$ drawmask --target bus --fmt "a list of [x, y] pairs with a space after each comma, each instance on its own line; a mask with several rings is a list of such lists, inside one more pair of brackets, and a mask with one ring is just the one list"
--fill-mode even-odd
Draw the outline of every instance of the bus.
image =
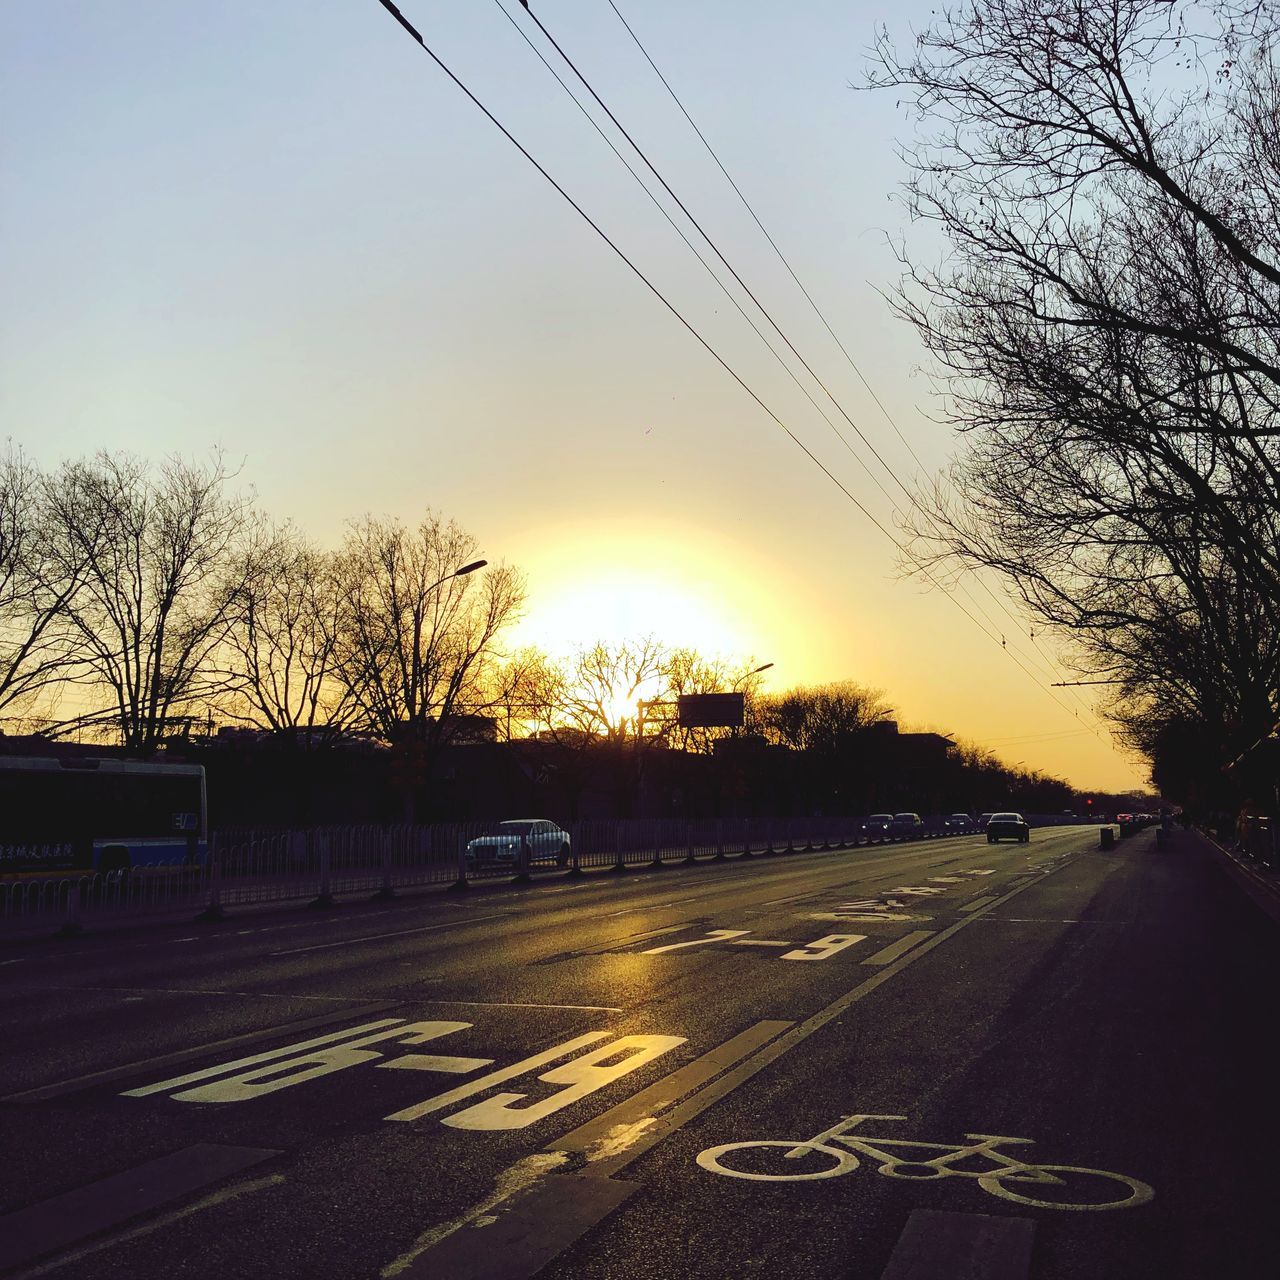
[[134, 867], [205, 864], [207, 828], [205, 772], [203, 766], [153, 763], [100, 758], [0, 757], [0, 877], [11, 872], [97, 871], [104, 874], [126, 872]]

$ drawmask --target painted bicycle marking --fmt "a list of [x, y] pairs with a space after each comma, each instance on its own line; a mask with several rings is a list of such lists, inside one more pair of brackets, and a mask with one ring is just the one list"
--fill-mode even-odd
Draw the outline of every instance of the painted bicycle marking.
[[929, 920], [934, 917], [914, 912], [915, 900], [922, 899], [928, 900], [947, 894], [953, 886], [968, 884], [967, 877], [983, 877], [995, 874], [994, 869], [969, 869], [953, 875], [929, 877], [929, 882], [921, 885], [902, 885], [882, 891], [874, 896], [840, 903], [828, 911], [809, 913], [809, 919], [827, 921], [846, 921], [852, 923], [902, 923]]
[[[1024, 1206], [1071, 1211], [1098, 1211], [1136, 1207], [1150, 1202], [1156, 1193], [1148, 1184], [1123, 1174], [1081, 1167], [1032, 1163], [998, 1149], [1003, 1145], [1032, 1145], [1033, 1139], [984, 1134], [966, 1134], [967, 1144], [947, 1144], [907, 1139], [882, 1138], [852, 1132], [865, 1121], [904, 1121], [906, 1116], [858, 1114], [843, 1117], [838, 1124], [808, 1140], [768, 1140], [726, 1143], [703, 1150], [695, 1159], [698, 1166], [709, 1172], [748, 1181], [810, 1181], [842, 1176], [860, 1167], [859, 1155], [880, 1163], [875, 1171], [889, 1178], [926, 1182], [951, 1177], [974, 1179], [986, 1193]], [[772, 1170], [737, 1167], [725, 1158], [750, 1151], [766, 1151], [777, 1161], [805, 1160], [806, 1168]], [[977, 1160], [987, 1161], [985, 1167], [959, 1167]]]
[[854, 923], [874, 923], [878, 922], [899, 923], [932, 919], [906, 910], [907, 904], [898, 898], [870, 898], [839, 904], [833, 911], [809, 913], [808, 919], [825, 921], [846, 921]]
[[[412, 1052], [388, 1053], [395, 1048], [414, 1048], [471, 1027], [472, 1023], [452, 1021], [416, 1021], [390, 1017], [124, 1091], [123, 1097], [144, 1097], [165, 1093], [174, 1102], [205, 1104], [245, 1103], [359, 1065], [466, 1076], [494, 1065], [495, 1059]], [[441, 1120], [454, 1128], [489, 1131], [521, 1129], [543, 1119], [632, 1072], [687, 1041], [685, 1037], [656, 1035], [615, 1036], [610, 1031], [587, 1032], [384, 1117], [388, 1120], [406, 1121], [454, 1109], [461, 1102], [470, 1104]], [[500, 1092], [478, 1097], [509, 1081], [528, 1076], [539, 1084], [560, 1086], [550, 1093], [522, 1082], [525, 1092]]]

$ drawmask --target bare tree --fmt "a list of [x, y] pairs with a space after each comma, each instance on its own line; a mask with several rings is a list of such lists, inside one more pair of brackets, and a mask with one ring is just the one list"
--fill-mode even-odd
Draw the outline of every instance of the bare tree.
[[82, 654], [82, 683], [107, 695], [123, 744], [132, 751], [148, 752], [160, 742], [175, 715], [210, 696], [214, 688], [210, 657], [224, 637], [234, 585], [227, 571], [248, 514], [248, 499], [226, 493], [231, 474], [218, 454], [205, 465], [171, 457], [155, 469], [131, 455], [100, 453], [93, 458], [64, 464], [46, 483], [50, 555], [62, 579], [81, 573], [81, 588], [64, 603], [62, 612], [74, 634]]
[[[995, 568], [1012, 584], [1034, 617], [1072, 639], [1082, 669], [1117, 683], [1130, 714], [1148, 715], [1172, 696], [1213, 720], [1236, 719], [1247, 734], [1274, 720], [1280, 686], [1280, 284], [1279, 119], [1269, 6], [1223, 4], [1204, 10], [1160, 0], [973, 0], [938, 17], [904, 60], [882, 36], [871, 80], [912, 96], [920, 122], [907, 191], [912, 213], [939, 229], [952, 252], [938, 269], [911, 263], [896, 302], [936, 358], [946, 391], [944, 415], [965, 434], [963, 454], [913, 517], [916, 562], [931, 569], [948, 560]], [[1197, 34], [1192, 17], [1218, 24]]]
[[600, 642], [578, 651], [566, 664], [559, 711], [562, 724], [583, 735], [619, 742], [637, 737], [643, 712], [640, 704], [647, 694], [653, 699], [660, 691], [666, 653], [660, 642], [649, 636], [635, 641], [612, 645]]
[[64, 617], [85, 577], [85, 561], [71, 554], [61, 558], [54, 553], [41, 473], [21, 450], [11, 445], [0, 456], [0, 711], [29, 710], [35, 701], [55, 690], [76, 669], [77, 653]]
[[560, 724], [566, 678], [564, 667], [537, 648], [527, 647], [514, 653], [494, 666], [486, 699], [489, 711], [494, 718], [499, 740], [508, 742], [537, 735], [554, 738], [556, 729]]
[[231, 568], [229, 627], [219, 655], [229, 692], [223, 704], [235, 718], [304, 744], [326, 740], [342, 730], [353, 713], [351, 694], [334, 676], [339, 598], [333, 559], [289, 524], [274, 525], [261, 520], [255, 525]]
[[777, 695], [759, 698], [759, 717], [762, 728], [769, 740], [792, 749], [829, 754], [847, 750], [854, 737], [865, 729], [890, 717], [893, 709], [885, 702], [883, 692], [867, 688], [850, 681], [841, 681], [813, 687], [798, 687]]
[[414, 528], [397, 521], [365, 517], [352, 523], [335, 562], [337, 601], [333, 670], [353, 708], [356, 720], [381, 740], [407, 742], [427, 753], [449, 739], [459, 716], [481, 711], [488, 705], [489, 669], [496, 659], [495, 639], [517, 617], [524, 598], [524, 582], [518, 571], [502, 565], [479, 574], [457, 575], [476, 555], [476, 541], [453, 522], [430, 513]]

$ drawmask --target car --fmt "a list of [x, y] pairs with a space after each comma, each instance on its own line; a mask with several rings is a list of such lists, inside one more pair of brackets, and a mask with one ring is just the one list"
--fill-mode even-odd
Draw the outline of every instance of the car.
[[867, 818], [863, 825], [863, 830], [868, 842], [882, 842], [889, 839], [889, 827], [893, 820], [893, 815], [889, 813], [873, 813]]
[[901, 812], [893, 815], [888, 827], [888, 837], [892, 840], [906, 840], [920, 838], [923, 834], [923, 823], [919, 814], [912, 812]]
[[1001, 839], [1015, 839], [1023, 843], [1029, 843], [1029, 827], [1025, 819], [1021, 814], [1013, 812], [1000, 812], [992, 815], [986, 826], [988, 843], [994, 843]]
[[542, 819], [520, 819], [498, 822], [490, 834], [470, 840], [465, 848], [468, 866], [506, 867], [520, 868], [522, 844], [527, 845], [529, 866], [552, 864], [561, 867], [567, 866], [571, 856], [571, 836], [552, 821]]
[[957, 833], [969, 833], [975, 831], [975, 823], [968, 813], [953, 813], [944, 820], [944, 827], [948, 832]]
[[994, 815], [990, 812], [985, 812], [980, 814], [977, 823], [977, 829], [981, 831], [985, 830], [989, 822]]

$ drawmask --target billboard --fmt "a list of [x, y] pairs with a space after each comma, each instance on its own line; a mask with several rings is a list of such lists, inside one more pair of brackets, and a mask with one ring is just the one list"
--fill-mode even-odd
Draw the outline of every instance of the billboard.
[[744, 693], [737, 692], [682, 695], [678, 696], [678, 723], [681, 728], [738, 727], [744, 723]]

